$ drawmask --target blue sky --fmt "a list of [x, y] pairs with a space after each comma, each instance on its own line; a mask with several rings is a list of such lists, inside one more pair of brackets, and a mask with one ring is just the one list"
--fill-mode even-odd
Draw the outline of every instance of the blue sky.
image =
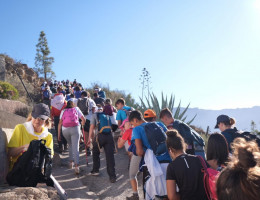
[[37, 41], [41, 30], [46, 32], [51, 54], [55, 59], [53, 69], [56, 73], [58, 80], [68, 79], [72, 80], [75, 78], [85, 86], [90, 86], [94, 81], [109, 85], [111, 89], [116, 89], [128, 91], [137, 99], [141, 94], [141, 90], [139, 78], [143, 67], [147, 68], [151, 74], [152, 88], [153, 92], [160, 96], [162, 90], [166, 94], [175, 94], [177, 100], [182, 100], [182, 106], [190, 102], [192, 107], [215, 109], [260, 106], [260, 78], [260, 0], [214, 0], [210, 1], [194, 0], [177, 1], [173, 0], [119, 0], [102, 0], [52, 1], [18, 0], [8, 1], [1, 1], [0, 16], [0, 53], [4, 53], [33, 67]]

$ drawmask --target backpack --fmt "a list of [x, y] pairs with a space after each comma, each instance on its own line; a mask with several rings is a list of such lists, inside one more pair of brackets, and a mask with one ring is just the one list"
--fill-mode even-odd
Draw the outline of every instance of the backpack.
[[179, 120], [175, 119], [173, 123], [171, 124], [173, 128], [177, 130], [184, 139], [187, 144], [189, 145], [193, 145], [194, 141], [197, 145], [204, 147], [205, 145], [205, 143], [202, 137], [193, 129], [190, 126], [183, 122]]
[[257, 144], [259, 148], [260, 146], [260, 138], [259, 136], [254, 134], [250, 132], [244, 131], [245, 132], [241, 131], [240, 131], [236, 130], [238, 131], [232, 133], [233, 140], [238, 137], [242, 137], [243, 138], [247, 141], [252, 141], [254, 140]]
[[199, 159], [202, 166], [203, 178], [205, 192], [208, 198], [208, 199], [213, 200], [217, 200], [216, 187], [216, 181], [219, 173], [218, 171], [211, 168], [208, 168], [205, 161], [201, 156], [197, 156]]
[[168, 152], [166, 145], [166, 135], [162, 128], [155, 122], [148, 122], [150, 123], [146, 123], [144, 126], [145, 133], [152, 150], [154, 152], [155, 156], [158, 156], [163, 154], [166, 152]]
[[124, 109], [124, 108], [121, 110], [125, 111], [127, 118], [129, 118], [130, 113], [135, 110], [133, 107], [128, 107], [131, 109]]
[[44, 100], [49, 100], [50, 98], [50, 92], [48, 90], [44, 90], [43, 92], [43, 96]]
[[74, 93], [76, 99], [77, 97], [77, 99], [81, 97], [81, 91], [75, 91]]
[[111, 125], [111, 120], [109, 116], [102, 112], [103, 113], [96, 113], [98, 121], [97, 124], [99, 133], [111, 133], [112, 128]]
[[[22, 154], [15, 163], [13, 168], [7, 175], [6, 180], [10, 186], [27, 187], [36, 187], [38, 183], [44, 182], [48, 186], [54, 186], [54, 183], [50, 177], [52, 168], [51, 149], [45, 146], [47, 140], [35, 140], [31, 141], [27, 151]], [[44, 171], [42, 174], [42, 167], [44, 167]]]
[[89, 113], [89, 102], [88, 98], [79, 98], [77, 104], [77, 105], [84, 115], [88, 115]]
[[78, 113], [75, 107], [73, 108], [67, 108], [64, 110], [61, 120], [62, 118], [62, 126], [67, 127], [71, 127], [78, 126], [79, 124], [79, 120]]

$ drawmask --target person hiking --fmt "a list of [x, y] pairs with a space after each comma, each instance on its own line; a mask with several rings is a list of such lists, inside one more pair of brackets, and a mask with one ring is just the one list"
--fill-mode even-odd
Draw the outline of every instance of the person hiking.
[[165, 125], [161, 122], [156, 121], [157, 117], [155, 111], [151, 109], [149, 109], [144, 112], [144, 117], [145, 121], [150, 122], [155, 122], [160, 126], [161, 126], [166, 133], [167, 129]]
[[[54, 125], [57, 138], [58, 136], [58, 126], [60, 118], [61, 111], [67, 106], [67, 101], [66, 103], [65, 98], [62, 93], [56, 93], [51, 101], [51, 118], [54, 123]], [[61, 141], [58, 140], [59, 149], [59, 153], [62, 153], [63, 149], [63, 147], [65, 151], [67, 148], [67, 142], [65, 138], [64, 139], [63, 135], [61, 130]]]
[[229, 159], [229, 153], [228, 146], [227, 142], [225, 138], [222, 134], [216, 133], [212, 133], [214, 134], [210, 134], [208, 141], [206, 154], [207, 162], [213, 170], [214, 169], [220, 171], [226, 166]]
[[29, 145], [32, 140], [39, 140], [41, 139], [46, 140], [45, 146], [51, 149], [51, 154], [54, 155], [53, 146], [53, 141], [52, 134], [48, 132], [48, 127], [50, 127], [50, 112], [49, 107], [45, 104], [41, 103], [33, 106], [33, 108], [32, 112], [27, 119], [27, 122], [20, 124], [16, 125], [10, 140], [7, 146], [8, 148], [8, 155], [10, 159], [10, 170], [12, 169], [14, 164], [21, 155], [28, 149]]
[[61, 130], [62, 128], [63, 135], [67, 141], [69, 145], [70, 169], [71, 168], [73, 167], [73, 162], [74, 160], [75, 174], [79, 174], [80, 171], [79, 166], [79, 142], [81, 133], [79, 119], [81, 119], [81, 125], [84, 126], [85, 124], [85, 119], [83, 114], [79, 108], [78, 107], [74, 107], [74, 105], [72, 101], [68, 101], [66, 108], [62, 111], [60, 115], [60, 119], [58, 129], [58, 141], [61, 141]]
[[95, 87], [94, 89], [94, 93], [98, 93], [98, 96], [104, 99], [106, 99], [106, 95], [105, 91], [104, 91], [99, 87]]
[[132, 108], [125, 105], [126, 104], [124, 99], [122, 98], [121, 98], [117, 100], [115, 104], [118, 111], [116, 117], [117, 122], [118, 120], [118, 126], [120, 127], [122, 123], [128, 116], [133, 109]]
[[93, 97], [94, 95], [94, 99], [93, 99], [96, 105], [101, 105], [103, 107], [105, 104], [105, 99], [101, 97], [99, 97], [98, 93], [94, 93]]
[[[86, 91], [82, 91], [81, 98], [86, 98], [88, 102], [88, 114], [87, 112], [84, 116], [86, 120], [86, 122], [84, 126], [85, 140], [85, 145], [87, 144], [89, 136], [90, 122], [90, 121], [92, 117], [93, 113], [95, 113], [96, 105], [94, 101], [90, 97], [90, 93]], [[90, 149], [91, 148], [87, 147], [87, 155], [90, 155], [91, 153]]]
[[73, 103], [76, 108], [77, 106], [78, 100], [79, 99], [75, 98], [74, 94], [70, 94], [70, 96], [69, 101], [70, 99]]
[[[143, 157], [137, 156], [131, 153], [130, 156], [129, 175], [130, 183], [132, 188], [132, 192], [133, 192], [132, 196], [125, 198], [128, 200], [139, 200], [138, 189], [137, 175], [139, 171], [139, 165], [142, 158]], [[118, 148], [123, 148], [126, 142], [128, 143], [128, 148], [131, 144], [132, 132], [133, 129], [130, 122], [129, 122], [127, 118], [126, 121], [125, 119], [120, 127], [121, 131], [122, 129], [123, 135], [118, 138], [118, 144], [117, 142]], [[130, 153], [129, 151], [128, 153]]]
[[52, 93], [50, 90], [49, 86], [46, 86], [42, 93], [42, 102], [47, 105], [50, 106], [50, 101]]
[[173, 129], [166, 132], [167, 136], [166, 144], [173, 161], [168, 165], [166, 178], [167, 182], [167, 194], [169, 200], [179, 199], [188, 200], [197, 200], [201, 199], [206, 200], [208, 199], [204, 187], [204, 181], [203, 183], [204, 173], [201, 171], [202, 167], [200, 159], [196, 156], [185, 153], [185, 149], [186, 145], [182, 136], [178, 132], [178, 131]]
[[[202, 137], [194, 130], [187, 124], [183, 122], [180, 120], [174, 119], [171, 111], [167, 108], [163, 109], [162, 109], [160, 113], [160, 117], [161, 121], [165, 124], [168, 129], [176, 129], [181, 135], [184, 139], [187, 145], [186, 153], [194, 155], [200, 155], [204, 158], [205, 158], [205, 154], [204, 149], [205, 143]], [[195, 148], [196, 146], [196, 150]]]
[[136, 147], [136, 152], [133, 152], [138, 156], [144, 157], [145, 165], [143, 168], [143, 185], [144, 189], [145, 199], [152, 199], [159, 196], [161, 199], [167, 195], [166, 188], [166, 169], [171, 160], [170, 156], [167, 150], [165, 142], [166, 141], [166, 137], [165, 133], [161, 127], [157, 123], [153, 122], [146, 123], [141, 112], [137, 110], [131, 112], [129, 116], [129, 120], [133, 127], [134, 127], [132, 135], [132, 143], [134, 143]]
[[[104, 147], [105, 155], [106, 156], [107, 172], [110, 178], [110, 183], [115, 183], [116, 181], [115, 164], [114, 151], [115, 145], [114, 147], [114, 142], [112, 134], [111, 121], [109, 116], [104, 114], [103, 112], [103, 108], [99, 106], [98, 111], [98, 112], [93, 114], [91, 119], [90, 124], [89, 136], [87, 146], [90, 146], [91, 141], [93, 146], [92, 152], [93, 160], [93, 168], [91, 172], [91, 175], [99, 175], [100, 161], [100, 148]], [[98, 127], [97, 133], [92, 142], [92, 136], [96, 127]]]
[[114, 111], [114, 109], [112, 105], [112, 100], [109, 98], [108, 97], [105, 101], [105, 105], [103, 111], [106, 115], [112, 116]]
[[225, 169], [223, 169], [219, 176], [217, 181], [216, 188], [218, 200], [259, 200], [260, 198], [260, 153], [258, 145], [255, 141], [247, 141], [243, 138], [236, 138], [231, 146], [233, 154], [232, 153], [231, 159]]
[[76, 99], [77, 97], [77, 99], [81, 97], [81, 91], [79, 87], [80, 86], [76, 86], [74, 89], [74, 94]]

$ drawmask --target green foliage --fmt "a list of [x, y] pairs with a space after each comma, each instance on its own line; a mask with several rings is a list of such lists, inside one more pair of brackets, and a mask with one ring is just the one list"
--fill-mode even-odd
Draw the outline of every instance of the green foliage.
[[[147, 104], [140, 98], [141, 102], [141, 111], [143, 112], [148, 109], [153, 109], [156, 113], [157, 116], [159, 116], [162, 109], [167, 108], [173, 112], [175, 100], [175, 96], [171, 95], [169, 101], [167, 96], [164, 97], [164, 95], [162, 91], [161, 105], [161, 107], [157, 97], [154, 93], [151, 94], [149, 100], [146, 96], [146, 100]], [[186, 121], [187, 117], [185, 115], [190, 105], [189, 103], [183, 111], [181, 111], [181, 100], [178, 105], [173, 114], [174, 118], [177, 119], [184, 121]], [[191, 124], [195, 118], [197, 116], [195, 115], [192, 119], [186, 122], [187, 124]]]
[[17, 90], [14, 86], [7, 82], [4, 82], [0, 81], [0, 98], [7, 99], [17, 100], [19, 98], [19, 94]]
[[147, 90], [147, 94], [149, 98], [150, 94], [151, 86], [151, 78], [150, 73], [145, 67], [144, 69], [143, 67], [142, 72], [139, 79], [141, 81], [142, 93], [142, 101], [145, 94], [145, 90]]
[[45, 31], [41, 31], [40, 36], [38, 40], [38, 44], [36, 45], [37, 49], [36, 47], [35, 65], [34, 69], [35, 71], [38, 75], [39, 76], [43, 75], [45, 79], [45, 80], [56, 77], [55, 76], [55, 72], [52, 69], [52, 63], [54, 62], [54, 58], [53, 57], [49, 57], [50, 51], [48, 45], [46, 36], [44, 32]]

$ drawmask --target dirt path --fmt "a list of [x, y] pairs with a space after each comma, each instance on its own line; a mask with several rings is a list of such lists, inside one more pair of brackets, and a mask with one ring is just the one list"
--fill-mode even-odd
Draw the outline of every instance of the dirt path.
[[[101, 161], [100, 176], [94, 176], [88, 175], [92, 169], [92, 156], [89, 156], [89, 165], [86, 167], [85, 150], [80, 155], [80, 159], [81, 173], [77, 178], [74, 174], [74, 170], [70, 169], [66, 166], [68, 161], [68, 152], [63, 153], [61, 156], [63, 165], [54, 169], [53, 174], [63, 187], [67, 191], [69, 199], [100, 199], [111, 200], [109, 199], [121, 200], [125, 199], [127, 196], [131, 196], [132, 194], [128, 173], [128, 156], [124, 149], [120, 149], [115, 155], [116, 167], [117, 183], [110, 183], [109, 178], [107, 174], [106, 167], [105, 154], [101, 152]], [[139, 193], [142, 194], [141, 186], [139, 183]], [[138, 177], [139, 180], [141, 180], [142, 176], [141, 173]], [[138, 182], [141, 183], [141, 181]]]

